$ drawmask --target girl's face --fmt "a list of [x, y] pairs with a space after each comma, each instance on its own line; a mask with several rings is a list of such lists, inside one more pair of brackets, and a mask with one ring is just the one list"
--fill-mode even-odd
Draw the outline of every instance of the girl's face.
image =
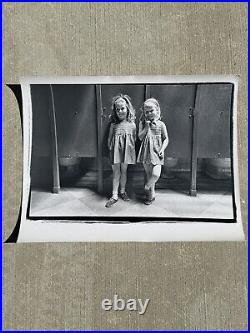
[[115, 108], [117, 116], [120, 121], [125, 120], [127, 116], [127, 106], [125, 100], [121, 99], [120, 99], [118, 100], [117, 100], [115, 104]]
[[152, 103], [147, 103], [149, 104], [144, 105], [144, 110], [145, 118], [150, 121], [152, 121], [156, 119], [158, 112], [157, 107], [156, 105]]

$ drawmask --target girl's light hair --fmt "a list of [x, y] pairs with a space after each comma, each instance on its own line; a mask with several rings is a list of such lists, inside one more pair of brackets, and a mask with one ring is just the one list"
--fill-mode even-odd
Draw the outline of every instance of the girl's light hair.
[[130, 97], [127, 95], [120, 94], [120, 95], [115, 96], [112, 101], [112, 113], [110, 117], [111, 122], [114, 123], [119, 123], [119, 118], [117, 117], [116, 110], [116, 105], [117, 101], [122, 99], [123, 100], [125, 101], [127, 108], [127, 121], [132, 122], [134, 122], [135, 118], [135, 110], [133, 106], [132, 105]]
[[141, 121], [145, 121], [146, 120], [145, 115], [145, 106], [149, 104], [154, 104], [156, 108], [157, 112], [157, 115], [155, 120], [160, 120], [161, 118], [161, 111], [159, 102], [154, 98], [150, 98], [145, 101], [144, 102], [141, 109], [142, 111], [142, 113], [140, 119]]

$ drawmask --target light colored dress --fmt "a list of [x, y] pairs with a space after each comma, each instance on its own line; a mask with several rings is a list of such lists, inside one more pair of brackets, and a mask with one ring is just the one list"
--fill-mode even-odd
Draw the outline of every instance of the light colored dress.
[[110, 154], [111, 164], [123, 163], [130, 164], [135, 164], [136, 162], [135, 144], [136, 136], [136, 126], [134, 122], [123, 121], [116, 124], [112, 124], [110, 129], [112, 134], [111, 133]]
[[[151, 123], [149, 128], [146, 134], [142, 140], [141, 146], [139, 152], [137, 160], [137, 162], [142, 163], [156, 165], [163, 165], [164, 163], [164, 155], [161, 159], [159, 156], [159, 152], [162, 146], [163, 141], [167, 138], [168, 138], [168, 135], [167, 130], [165, 125], [162, 121], [158, 120]], [[143, 129], [144, 127], [143, 123], [141, 122], [140, 121], [139, 127], [139, 131]]]

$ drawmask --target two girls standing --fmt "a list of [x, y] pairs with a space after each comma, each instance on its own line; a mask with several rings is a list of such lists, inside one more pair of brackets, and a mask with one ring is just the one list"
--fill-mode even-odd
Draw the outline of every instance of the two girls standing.
[[[113, 173], [113, 187], [112, 196], [105, 205], [108, 209], [118, 201], [118, 190], [120, 184], [120, 196], [125, 201], [130, 201], [125, 189], [127, 180], [127, 170], [128, 164], [136, 164], [135, 147], [136, 135], [135, 112], [128, 95], [121, 95], [113, 98], [112, 109], [111, 123], [108, 142]], [[164, 153], [169, 141], [166, 126], [160, 119], [161, 112], [158, 100], [151, 98], [145, 101], [143, 105], [142, 115], [139, 124], [139, 131], [138, 136], [141, 142], [141, 145], [136, 162], [143, 163], [146, 175], [145, 194], [145, 204], [150, 205], [155, 199], [155, 184], [159, 179], [161, 172], [161, 167], [164, 163]]]

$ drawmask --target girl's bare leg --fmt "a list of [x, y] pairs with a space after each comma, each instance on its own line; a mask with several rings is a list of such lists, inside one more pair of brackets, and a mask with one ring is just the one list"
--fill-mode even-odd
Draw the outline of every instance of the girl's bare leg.
[[152, 175], [152, 167], [154, 167], [150, 164], [143, 164], [145, 170], [146, 176], [145, 190], [149, 190], [151, 188], [148, 185], [148, 181], [149, 181]]
[[118, 191], [120, 179], [121, 173], [120, 168], [120, 164], [114, 164], [113, 166], [112, 164], [113, 176], [113, 182], [112, 197], [117, 200], [118, 198]]
[[152, 185], [150, 189], [151, 191], [151, 197], [154, 198], [155, 198], [155, 185], [156, 184]]
[[121, 168], [120, 185], [120, 191], [121, 193], [125, 193], [125, 191], [127, 180], [127, 170], [128, 164], [122, 163], [121, 164]]
[[158, 180], [160, 176], [161, 172], [161, 165], [156, 165], [152, 167], [152, 171], [151, 176], [148, 180], [145, 187], [149, 188], [151, 191], [152, 198], [156, 197], [155, 196], [155, 184]]

